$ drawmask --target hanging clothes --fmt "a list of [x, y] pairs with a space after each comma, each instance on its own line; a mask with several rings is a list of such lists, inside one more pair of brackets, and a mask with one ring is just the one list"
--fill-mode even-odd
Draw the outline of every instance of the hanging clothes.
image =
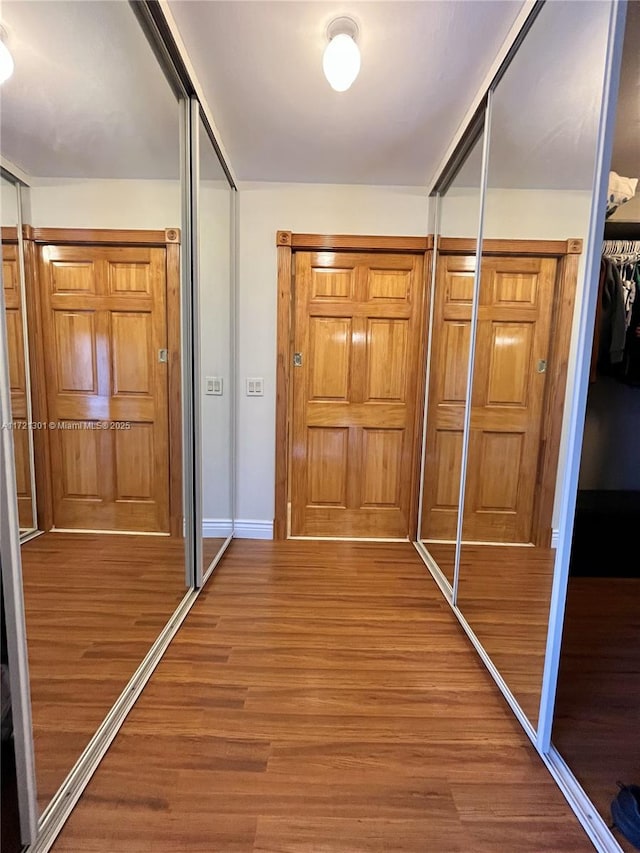
[[601, 303], [602, 307], [601, 318], [602, 325], [600, 338], [599, 367], [605, 372], [610, 372], [609, 368], [622, 362], [624, 357], [627, 327], [626, 323], [625, 298], [622, 280], [618, 268], [610, 259], [604, 258], [605, 269], [601, 295]]
[[592, 380], [599, 375], [608, 375], [633, 385], [640, 385], [640, 241], [610, 241], [604, 243], [599, 286], [599, 296], [594, 339], [594, 356], [597, 350], [596, 369], [594, 373], [592, 360]]
[[629, 325], [627, 330], [623, 372], [623, 380], [631, 385], [640, 386], [640, 263], [636, 263], [633, 268], [635, 291], [635, 298], [632, 307]]

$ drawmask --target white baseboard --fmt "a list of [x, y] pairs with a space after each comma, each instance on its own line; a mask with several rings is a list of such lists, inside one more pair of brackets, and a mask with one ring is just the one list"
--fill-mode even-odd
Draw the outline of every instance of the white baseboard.
[[240, 519], [236, 519], [234, 523], [234, 538], [273, 540], [273, 520]]
[[559, 528], [552, 528], [551, 547], [556, 550], [558, 546], [559, 534]]
[[202, 524], [202, 534], [204, 538], [225, 538], [229, 536], [233, 527], [233, 534], [235, 538], [272, 540], [273, 536], [273, 521], [269, 520], [240, 519], [233, 521], [229, 519], [205, 519]]
[[202, 524], [202, 534], [204, 538], [225, 538], [230, 535], [233, 525], [232, 519], [208, 519], [204, 518]]

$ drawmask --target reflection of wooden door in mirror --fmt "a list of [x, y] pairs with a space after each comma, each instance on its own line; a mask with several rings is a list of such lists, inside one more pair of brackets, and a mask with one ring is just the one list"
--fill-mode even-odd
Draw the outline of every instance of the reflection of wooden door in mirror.
[[463, 540], [495, 542], [528, 543], [533, 540], [533, 516], [551, 323], [551, 316], [557, 261], [553, 258], [483, 258], [476, 341], [463, 533]]
[[20, 284], [17, 242], [3, 241], [2, 254], [3, 281], [8, 348], [8, 362], [10, 382], [15, 468], [19, 523], [21, 529], [31, 529], [33, 525], [32, 495], [29, 438], [27, 419], [27, 373], [26, 369], [23, 324], [23, 307]]
[[[510, 257], [483, 257], [475, 357], [470, 436], [462, 539], [469, 541], [528, 543], [534, 541], [534, 510], [546, 377], [557, 262], [556, 258]], [[432, 367], [428, 412], [422, 528], [423, 538], [455, 540], [456, 530], [475, 257], [442, 256], [438, 260], [432, 343]]]
[[41, 291], [49, 421], [57, 425], [49, 431], [53, 493], [53, 516], [55, 528], [169, 532], [169, 468], [167, 362], [159, 353], [167, 348], [166, 281], [166, 249], [137, 247], [48, 245], [41, 248]]
[[301, 355], [301, 365], [292, 367], [293, 396], [291, 466], [291, 535], [407, 538], [409, 533], [419, 361], [424, 259], [422, 255], [298, 252], [295, 256], [294, 317], [294, 350]]

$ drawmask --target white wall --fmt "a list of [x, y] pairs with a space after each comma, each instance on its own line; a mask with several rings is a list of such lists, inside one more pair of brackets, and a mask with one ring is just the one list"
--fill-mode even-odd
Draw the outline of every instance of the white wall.
[[16, 227], [17, 223], [17, 211], [18, 207], [17, 198], [17, 191], [15, 185], [1, 177], [0, 182], [0, 225], [8, 227]]
[[[230, 535], [233, 514], [231, 486], [232, 467], [231, 408], [232, 395], [231, 378], [231, 237], [232, 231], [231, 208], [231, 192], [228, 187], [222, 188], [214, 182], [207, 182], [200, 185], [200, 318], [202, 386], [201, 390], [203, 514], [205, 533], [213, 536]], [[223, 378], [223, 396], [210, 396], [203, 393], [206, 376], [217, 376]]]
[[179, 181], [126, 180], [104, 180], [40, 179], [29, 190], [31, 208], [29, 224], [40, 227], [142, 229], [163, 229], [181, 226], [181, 190]]
[[[277, 230], [300, 232], [387, 235], [425, 235], [428, 231], [428, 200], [424, 191], [414, 188], [398, 188], [331, 185], [279, 184], [261, 183], [240, 185], [239, 255], [239, 381], [237, 499], [237, 516], [241, 519], [254, 519], [272, 522], [274, 513], [276, 328], [277, 258], [275, 239]], [[247, 398], [244, 391], [244, 379], [248, 376], [265, 377], [265, 395], [261, 398]]]

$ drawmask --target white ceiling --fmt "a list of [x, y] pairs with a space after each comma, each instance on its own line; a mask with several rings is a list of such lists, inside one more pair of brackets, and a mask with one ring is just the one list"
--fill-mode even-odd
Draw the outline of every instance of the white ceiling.
[[39, 177], [104, 178], [179, 178], [179, 130], [177, 102], [127, 0], [94, 0], [90, 2], [23, 0], [2, 0], [1, 17], [8, 30], [10, 47], [15, 61], [15, 74], [0, 87], [0, 141], [3, 156], [30, 175]]
[[[593, 185], [596, 147], [604, 81], [609, 9], [607, 4], [584, 0], [556, 1], [545, 4], [495, 92], [492, 108], [488, 187], [590, 191]], [[618, 141], [618, 150], [627, 156], [633, 150], [638, 160], [640, 136], [626, 131], [634, 126], [629, 92], [621, 93], [620, 113], [625, 114], [624, 131]], [[479, 186], [482, 152], [477, 147], [455, 180], [456, 186]], [[625, 50], [624, 64], [638, 66], [638, 54]], [[622, 75], [628, 89], [629, 73]], [[635, 101], [636, 116], [640, 101]]]
[[[356, 0], [315, 2], [260, 0], [205, 2], [189, 0], [170, 0], [171, 9], [213, 113], [225, 147], [240, 181], [268, 181], [405, 185], [426, 186], [522, 6], [520, 0], [427, 0], [375, 2]], [[327, 24], [337, 15], [352, 15], [359, 23], [362, 71], [350, 90], [342, 94], [331, 90], [322, 73], [321, 63]]]
[[[520, 0], [445, 0], [317, 2], [261, 0], [171, 0], [171, 7], [239, 180], [426, 185], [520, 8]], [[179, 155], [177, 103], [126, 0], [3, 0], [2, 11], [16, 63], [16, 74], [0, 88], [0, 142], [3, 155], [31, 176], [46, 178], [178, 178]], [[491, 155], [492, 185], [588, 189], [592, 171], [594, 126], [599, 106], [597, 89], [602, 70], [596, 58], [603, 53], [607, 4], [558, 0], [546, 5], [501, 86], [496, 104]], [[640, 176], [640, 3], [630, 3], [613, 167], [623, 174]], [[347, 93], [333, 93], [322, 75], [321, 60], [327, 22], [342, 13], [354, 15], [361, 27], [362, 73]], [[207, 177], [220, 177], [212, 157], [203, 157]]]

